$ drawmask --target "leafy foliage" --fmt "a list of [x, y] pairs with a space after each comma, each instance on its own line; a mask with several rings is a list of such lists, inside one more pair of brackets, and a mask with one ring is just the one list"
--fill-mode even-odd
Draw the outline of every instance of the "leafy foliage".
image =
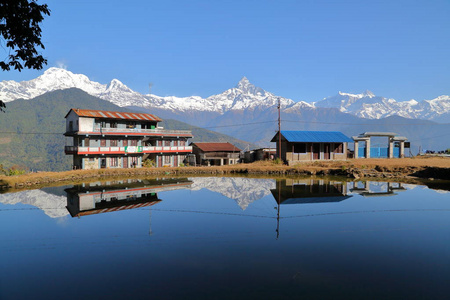
[[[0, 68], [4, 71], [9, 71], [11, 67], [19, 71], [25, 68], [41, 70], [43, 65], [47, 64], [47, 60], [38, 52], [37, 47], [45, 49], [41, 39], [41, 29], [39, 25], [43, 20], [45, 15], [50, 15], [50, 11], [47, 4], [38, 5], [35, 0], [0, 0], [0, 38], [6, 40], [6, 48], [10, 50], [5, 61], [0, 61]], [[0, 99], [0, 112], [5, 112], [6, 104]]]
[[0, 35], [6, 40], [6, 47], [14, 52], [8, 55], [7, 61], [0, 61], [0, 67], [4, 70], [9, 71], [12, 66], [17, 70], [21, 71], [24, 67], [32, 69], [42, 69], [43, 65], [48, 62], [43, 56], [39, 54], [36, 48], [46, 49], [41, 41], [41, 29], [39, 25], [43, 20], [45, 15], [50, 15], [50, 11], [47, 4], [38, 5], [35, 0], [0, 0]]

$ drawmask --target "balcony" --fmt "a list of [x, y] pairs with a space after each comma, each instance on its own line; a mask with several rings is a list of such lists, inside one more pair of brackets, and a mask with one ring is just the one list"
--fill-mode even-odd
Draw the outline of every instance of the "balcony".
[[154, 136], [175, 136], [192, 137], [192, 132], [188, 130], [177, 130], [155, 129], [149, 129], [127, 128], [114, 128], [94, 127], [91, 131], [81, 130], [77, 132], [75, 131], [69, 131], [64, 134], [67, 135], [81, 134], [114, 135], [134, 135], [143, 136], [147, 135]]
[[211, 153], [203, 153], [198, 156], [202, 159], [218, 159], [227, 158], [236, 159], [240, 158], [240, 154], [239, 152], [235, 153], [219, 152], [215, 152]]
[[141, 153], [145, 154], [146, 153], [192, 153], [192, 146], [139, 146], [115, 147], [89, 147], [69, 146], [65, 146], [65, 154], [76, 154], [80, 155], [91, 154], [120, 154]]

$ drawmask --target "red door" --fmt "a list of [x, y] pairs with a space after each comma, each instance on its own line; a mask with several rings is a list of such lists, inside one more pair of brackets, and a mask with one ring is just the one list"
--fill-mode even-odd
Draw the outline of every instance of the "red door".
[[313, 159], [316, 160], [320, 159], [320, 144], [316, 143], [313, 143], [312, 147], [313, 149], [312, 148], [313, 155]]
[[128, 168], [128, 157], [126, 156], [124, 157], [123, 158], [123, 168]]
[[157, 167], [162, 167], [162, 156], [158, 156], [158, 163]]
[[329, 160], [330, 158], [330, 151], [331, 149], [330, 144], [324, 144], [324, 158], [325, 160]]

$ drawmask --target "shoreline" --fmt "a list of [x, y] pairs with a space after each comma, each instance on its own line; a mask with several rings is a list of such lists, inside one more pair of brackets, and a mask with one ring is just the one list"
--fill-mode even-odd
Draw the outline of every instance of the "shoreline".
[[121, 177], [126, 178], [137, 177], [186, 176], [190, 177], [213, 176], [243, 176], [254, 177], [269, 176], [273, 177], [300, 176], [334, 176], [345, 177], [351, 180], [361, 180], [365, 179], [378, 180], [392, 180], [413, 181], [421, 179], [430, 181], [437, 180], [448, 180], [450, 185], [450, 158], [426, 157], [428, 158], [376, 159], [354, 159], [343, 161], [323, 161], [307, 162], [292, 166], [280, 165], [269, 161], [222, 166], [200, 167], [177, 167], [122, 169], [79, 170], [56, 172], [41, 172], [12, 176], [0, 176], [0, 190], [36, 188], [41, 186], [70, 184]]

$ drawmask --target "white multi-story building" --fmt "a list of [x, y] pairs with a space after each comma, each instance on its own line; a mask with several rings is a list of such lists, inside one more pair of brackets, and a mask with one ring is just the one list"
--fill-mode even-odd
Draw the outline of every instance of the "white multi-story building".
[[188, 146], [187, 140], [193, 137], [191, 131], [179, 130], [166, 130], [157, 126], [161, 119], [151, 114], [80, 109], [71, 109], [66, 116], [66, 131], [64, 135], [70, 138], [66, 142], [65, 153], [73, 156], [73, 169], [125, 168], [141, 167], [144, 161], [148, 159], [157, 167], [168, 166], [178, 166], [183, 163], [186, 155], [192, 152], [192, 147]]

